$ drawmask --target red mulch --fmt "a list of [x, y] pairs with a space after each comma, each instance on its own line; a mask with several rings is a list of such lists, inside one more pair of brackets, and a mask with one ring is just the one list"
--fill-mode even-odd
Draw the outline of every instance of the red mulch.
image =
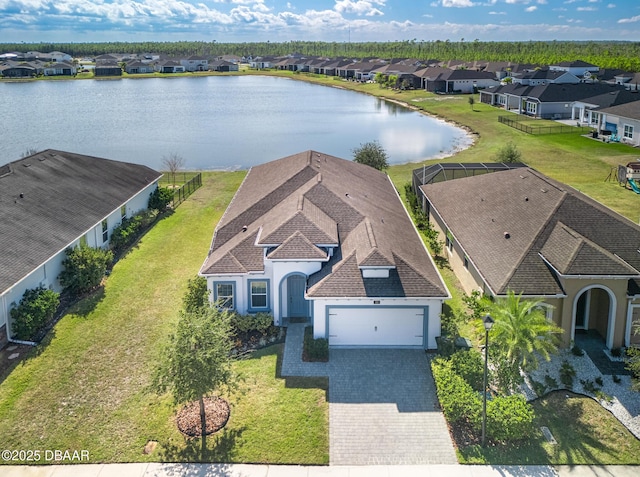
[[[219, 397], [205, 397], [204, 400], [206, 420], [206, 430], [205, 434], [209, 435], [223, 428], [226, 424], [230, 415], [230, 408], [227, 401]], [[199, 401], [194, 401], [184, 406], [178, 413], [176, 418], [177, 426], [182, 433], [189, 437], [200, 437], [202, 434], [201, 429], [200, 408]]]

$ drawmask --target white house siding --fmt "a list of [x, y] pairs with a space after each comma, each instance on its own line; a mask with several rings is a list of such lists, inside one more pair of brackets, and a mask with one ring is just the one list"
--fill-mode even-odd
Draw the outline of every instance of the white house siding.
[[[85, 237], [88, 245], [95, 248], [108, 246], [108, 242], [102, 242], [102, 220], [85, 233], [57, 253], [2, 294], [0, 298], [0, 329], [3, 324], [8, 324], [7, 329], [10, 337], [10, 320], [9, 310], [20, 301], [26, 290], [36, 288], [40, 286], [61, 292], [62, 288], [58, 278], [63, 269], [62, 263], [66, 257], [66, 249], [79, 245], [83, 236]], [[147, 209], [149, 196], [157, 187], [157, 182], [148, 186], [126, 202], [127, 216], [130, 217], [139, 211]], [[121, 211], [119, 207], [107, 216], [109, 239], [114, 228], [121, 223]]]
[[342, 310], [348, 310], [353, 314], [354, 320], [360, 321], [362, 317], [366, 316], [368, 311], [376, 309], [387, 309], [390, 315], [396, 310], [419, 308], [427, 308], [428, 312], [426, 317], [427, 349], [437, 349], [435, 338], [440, 335], [440, 315], [442, 311], [442, 300], [437, 299], [385, 298], [376, 299], [372, 298], [334, 298], [332, 299], [318, 299], [313, 301], [313, 326], [315, 338], [329, 338], [330, 332], [328, 311], [333, 307], [338, 307]]
[[322, 262], [318, 261], [270, 261], [266, 261], [272, 267], [273, 279], [271, 291], [273, 298], [273, 308], [274, 324], [280, 325], [282, 318], [287, 316], [287, 300], [280, 297], [287, 297], [287, 277], [294, 274], [303, 274], [308, 277], [310, 275], [320, 270]]
[[[610, 114], [602, 113], [600, 120], [600, 129], [605, 129], [606, 123], [615, 124], [617, 128], [617, 135], [620, 139], [621, 142], [634, 146], [640, 146], [640, 120], [626, 118]], [[632, 138], [624, 137], [625, 126], [633, 128], [632, 134]]]

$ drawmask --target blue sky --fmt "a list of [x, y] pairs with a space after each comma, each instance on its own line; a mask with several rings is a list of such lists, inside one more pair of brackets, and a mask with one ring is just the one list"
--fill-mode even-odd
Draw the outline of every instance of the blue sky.
[[280, 42], [294, 40], [344, 41], [445, 40], [457, 41], [548, 40], [640, 40], [640, 0], [307, 0], [0, 0], [0, 42], [166, 41], [195, 40], [226, 42], [265, 41]]

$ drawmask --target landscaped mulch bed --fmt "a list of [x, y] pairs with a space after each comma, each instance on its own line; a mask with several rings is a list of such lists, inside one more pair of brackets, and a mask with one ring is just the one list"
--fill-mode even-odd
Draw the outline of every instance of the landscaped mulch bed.
[[[205, 434], [209, 435], [223, 428], [228, 421], [230, 414], [230, 408], [227, 401], [219, 397], [205, 397], [204, 402], [206, 421], [206, 430]], [[201, 437], [202, 431], [199, 401], [194, 401], [184, 406], [178, 413], [176, 419], [177, 426], [182, 433], [189, 437]]]

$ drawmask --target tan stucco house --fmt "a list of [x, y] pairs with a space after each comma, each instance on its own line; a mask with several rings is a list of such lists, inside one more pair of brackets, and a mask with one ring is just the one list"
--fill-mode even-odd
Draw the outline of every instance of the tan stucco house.
[[532, 169], [526, 167], [423, 185], [418, 188], [425, 211], [446, 244], [445, 253], [466, 292], [477, 290], [494, 297], [504, 296], [509, 289], [524, 296], [544, 300], [548, 318], [563, 328], [565, 345], [571, 343], [577, 330], [596, 330], [604, 339], [608, 348], [640, 344], [640, 338], [632, 334], [632, 324], [640, 324], [640, 226], [574, 189], [551, 179]]

